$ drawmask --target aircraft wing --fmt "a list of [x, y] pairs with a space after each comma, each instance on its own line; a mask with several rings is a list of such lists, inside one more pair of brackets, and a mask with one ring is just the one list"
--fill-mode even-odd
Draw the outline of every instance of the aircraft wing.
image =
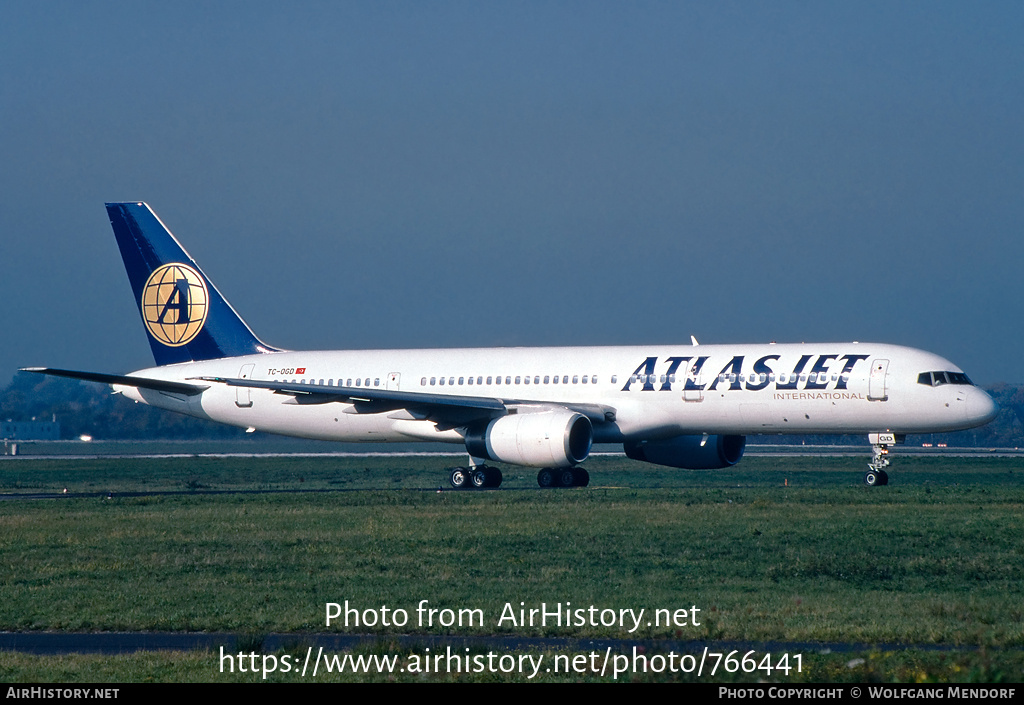
[[404, 409], [417, 416], [435, 421], [441, 426], [451, 428], [471, 421], [505, 416], [512, 408], [524, 406], [559, 406], [577, 411], [597, 421], [609, 421], [615, 419], [615, 409], [603, 405], [541, 402], [524, 400], [489, 397], [435, 394], [362, 387], [349, 387], [217, 377], [198, 377], [197, 380], [220, 383], [230, 386], [266, 389], [278, 394], [293, 395], [296, 404], [321, 404], [338, 402], [354, 404], [354, 413], [376, 413]]
[[210, 385], [198, 385], [150, 378], [89, 372], [67, 370], [51, 368], [35, 367], [31, 368], [21, 368], [22, 371], [65, 377], [114, 385], [130, 386], [145, 389], [191, 396], [197, 395], [208, 389]]

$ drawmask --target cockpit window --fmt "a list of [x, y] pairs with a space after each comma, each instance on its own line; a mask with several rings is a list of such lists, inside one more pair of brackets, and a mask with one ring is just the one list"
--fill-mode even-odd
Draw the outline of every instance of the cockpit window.
[[939, 371], [933, 372], [924, 372], [919, 374], [918, 383], [928, 386], [939, 386], [948, 384], [973, 386], [973, 382], [963, 372]]

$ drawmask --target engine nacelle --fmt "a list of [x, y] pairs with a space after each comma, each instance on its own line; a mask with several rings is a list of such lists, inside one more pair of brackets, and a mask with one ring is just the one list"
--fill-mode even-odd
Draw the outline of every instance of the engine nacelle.
[[467, 450], [471, 456], [518, 465], [536, 467], [571, 467], [583, 461], [588, 457], [593, 441], [593, 429], [590, 420], [582, 414], [565, 409], [559, 409], [532, 413], [519, 413], [505, 416], [491, 421], [486, 425], [469, 431], [465, 439]]
[[629, 458], [660, 465], [688, 469], [715, 469], [733, 466], [741, 459], [745, 448], [745, 437], [733, 435], [724, 436], [716, 435], [708, 436], [703, 446], [701, 445], [702, 435], [684, 435], [669, 439], [652, 441], [631, 441], [624, 443], [625, 452]]

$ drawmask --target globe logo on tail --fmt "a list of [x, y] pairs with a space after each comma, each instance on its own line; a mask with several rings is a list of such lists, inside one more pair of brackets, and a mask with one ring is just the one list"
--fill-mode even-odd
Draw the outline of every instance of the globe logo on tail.
[[151, 335], [166, 346], [178, 347], [186, 344], [195, 338], [204, 326], [208, 311], [208, 291], [202, 276], [191, 266], [178, 263], [172, 263], [157, 268], [148, 278], [142, 292], [141, 309], [144, 322]]

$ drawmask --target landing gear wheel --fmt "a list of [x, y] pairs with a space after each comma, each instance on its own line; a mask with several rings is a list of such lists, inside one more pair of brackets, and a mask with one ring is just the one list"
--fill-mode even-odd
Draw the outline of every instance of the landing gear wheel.
[[573, 468], [566, 468], [559, 471], [557, 477], [559, 487], [571, 487], [576, 485], [576, 475]]
[[488, 477], [487, 486], [497, 488], [501, 485], [503, 478], [501, 471], [497, 468], [493, 467], [486, 467], [485, 471]]
[[555, 486], [555, 474], [553, 470], [549, 468], [543, 468], [538, 472], [537, 481], [539, 486], [543, 488], [549, 488]]
[[883, 486], [888, 484], [888, 476], [885, 470], [879, 470], [878, 473], [879, 477], [878, 484]]
[[588, 471], [583, 468], [580, 467], [572, 469], [575, 476], [575, 486], [584, 487], [588, 486], [590, 479]]
[[463, 489], [469, 486], [470, 478], [468, 468], [456, 467], [451, 470], [450, 477], [450, 482], [453, 488], [458, 489]]
[[490, 479], [486, 467], [480, 467], [471, 471], [470, 478], [473, 488], [480, 489], [489, 486], [488, 480]]
[[883, 471], [870, 470], [864, 474], [864, 484], [870, 487], [877, 486], [884, 484], [881, 477]]

